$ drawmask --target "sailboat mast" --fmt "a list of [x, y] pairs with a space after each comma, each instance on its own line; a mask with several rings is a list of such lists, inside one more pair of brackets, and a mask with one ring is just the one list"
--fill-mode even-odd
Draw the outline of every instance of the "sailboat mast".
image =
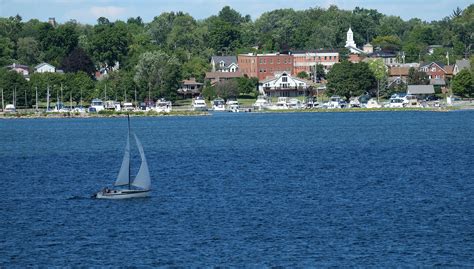
[[[130, 161], [128, 163], [128, 189], [131, 189], [131, 172]], [[129, 113], [127, 113], [128, 125], [128, 140], [130, 140], [130, 120]], [[128, 153], [129, 157], [128, 155], [129, 161], [130, 159], [130, 151], [129, 149]]]

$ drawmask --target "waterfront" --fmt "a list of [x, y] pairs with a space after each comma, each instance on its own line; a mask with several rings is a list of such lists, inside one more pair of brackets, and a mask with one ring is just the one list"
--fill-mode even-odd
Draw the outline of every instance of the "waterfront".
[[126, 133], [126, 121], [122, 118], [56, 119], [29, 119], [0, 121], [1, 177], [6, 195], [0, 196], [1, 216], [0, 266], [199, 266], [341, 266], [474, 266], [474, 189], [472, 160], [474, 156], [474, 111], [458, 111], [444, 113], [422, 112], [296, 113], [217, 113], [209, 117], [141, 117], [132, 119], [132, 127], [143, 142], [153, 180], [153, 195], [151, 199], [128, 201], [100, 201], [88, 199], [91, 194], [114, 180], [121, 161]]

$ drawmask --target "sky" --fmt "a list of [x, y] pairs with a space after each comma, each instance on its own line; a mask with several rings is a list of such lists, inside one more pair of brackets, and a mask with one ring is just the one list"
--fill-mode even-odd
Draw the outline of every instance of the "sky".
[[130, 17], [140, 16], [144, 22], [149, 22], [164, 12], [181, 11], [188, 13], [196, 19], [203, 19], [216, 14], [225, 6], [229, 6], [244, 15], [250, 15], [254, 21], [264, 12], [285, 8], [292, 8], [296, 10], [302, 10], [314, 7], [327, 8], [331, 5], [337, 5], [340, 9], [351, 10], [358, 6], [369, 9], [376, 9], [383, 14], [399, 16], [403, 19], [419, 18], [426, 21], [440, 20], [450, 15], [456, 7], [466, 8], [473, 0], [436, 0], [431, 2], [424, 0], [314, 0], [202, 0], [0, 0], [0, 17], [8, 17], [18, 14], [26, 21], [32, 19], [37, 19], [41, 21], [47, 21], [49, 17], [54, 17], [58, 23], [63, 23], [75, 18], [79, 23], [95, 24], [98, 17], [107, 17], [110, 21], [125, 20]]

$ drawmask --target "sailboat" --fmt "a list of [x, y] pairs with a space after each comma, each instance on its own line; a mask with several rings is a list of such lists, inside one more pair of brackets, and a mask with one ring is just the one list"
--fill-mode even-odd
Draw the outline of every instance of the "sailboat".
[[141, 158], [141, 164], [138, 173], [132, 181], [130, 170], [130, 119], [128, 114], [128, 130], [127, 141], [121, 167], [114, 185], [116, 187], [121, 187], [123, 188], [112, 189], [106, 188], [94, 194], [92, 198], [103, 199], [117, 199], [138, 198], [149, 197], [151, 192], [151, 179], [146, 159], [142, 145], [137, 136], [133, 133]]

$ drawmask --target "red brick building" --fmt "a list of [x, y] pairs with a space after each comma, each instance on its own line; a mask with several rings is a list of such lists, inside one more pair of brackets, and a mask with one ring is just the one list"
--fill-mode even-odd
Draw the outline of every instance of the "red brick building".
[[331, 68], [334, 64], [339, 62], [339, 54], [337, 51], [329, 50], [310, 50], [308, 51], [293, 51], [292, 53], [294, 61], [294, 68], [292, 74], [294, 77], [299, 73], [304, 71], [308, 74], [314, 73], [314, 66], [321, 64], [324, 68], [326, 72]]
[[275, 54], [242, 54], [238, 55], [238, 59], [239, 69], [242, 73], [250, 77], [257, 77], [260, 81], [268, 77], [274, 77], [276, 72], [278, 73], [285, 72], [293, 73], [293, 55], [287, 54], [273, 53]]

